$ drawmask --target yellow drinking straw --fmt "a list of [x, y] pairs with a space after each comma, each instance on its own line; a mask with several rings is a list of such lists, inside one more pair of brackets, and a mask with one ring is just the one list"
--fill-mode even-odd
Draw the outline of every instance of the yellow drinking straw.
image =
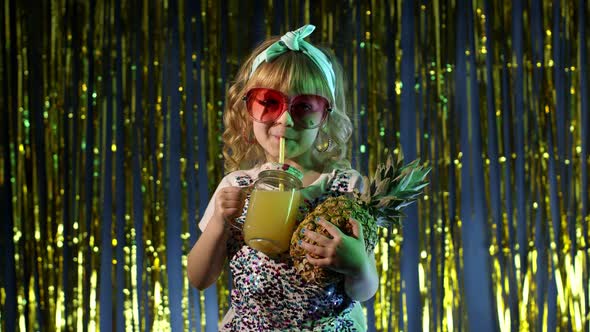
[[[282, 135], [280, 138], [279, 161], [279, 163], [284, 164], [285, 154], [285, 139]], [[279, 191], [284, 191], [284, 187], [283, 183], [279, 183]]]
[[285, 152], [285, 141], [284, 137], [281, 136], [280, 139], [280, 144], [279, 159], [279, 163], [284, 164]]

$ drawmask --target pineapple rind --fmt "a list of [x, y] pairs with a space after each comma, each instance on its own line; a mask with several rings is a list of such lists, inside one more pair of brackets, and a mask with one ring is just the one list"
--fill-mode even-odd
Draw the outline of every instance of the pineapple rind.
[[[333, 271], [312, 265], [306, 258], [306, 251], [298, 245], [299, 240], [303, 240], [304, 236], [300, 231], [304, 228], [308, 231], [313, 231], [327, 237], [331, 237], [328, 231], [322, 226], [315, 222], [317, 217], [322, 217], [336, 226], [346, 235], [352, 236], [352, 228], [348, 220], [351, 219], [357, 220], [362, 228], [367, 252], [371, 252], [375, 247], [377, 239], [377, 225], [373, 217], [359, 204], [346, 196], [330, 197], [321, 204], [300, 223], [291, 239], [290, 254], [292, 258], [294, 266], [303, 279], [308, 282], [314, 282], [320, 284], [327, 284], [339, 281], [343, 278], [343, 275]], [[314, 241], [306, 240], [313, 244], [318, 244]], [[310, 256], [317, 258], [313, 255]]]

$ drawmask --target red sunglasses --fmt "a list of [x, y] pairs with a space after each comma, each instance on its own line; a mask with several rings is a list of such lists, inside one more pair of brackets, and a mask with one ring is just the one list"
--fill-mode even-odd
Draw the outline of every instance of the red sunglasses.
[[247, 110], [251, 118], [255, 121], [263, 123], [269, 123], [275, 121], [287, 110], [297, 126], [306, 129], [318, 128], [326, 119], [328, 115], [332, 110], [327, 99], [319, 95], [307, 94], [298, 95], [291, 98], [279, 91], [273, 89], [263, 88], [253, 88], [247, 92], [243, 99], [246, 103]]

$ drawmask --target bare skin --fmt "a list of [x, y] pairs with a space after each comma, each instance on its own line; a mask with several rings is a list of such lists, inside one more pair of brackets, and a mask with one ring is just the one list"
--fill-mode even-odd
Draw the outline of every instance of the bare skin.
[[188, 256], [187, 272], [189, 280], [192, 285], [200, 290], [207, 288], [216, 281], [222, 271], [227, 254], [226, 244], [229, 235], [228, 228], [228, 221], [237, 217], [241, 214], [246, 195], [242, 192], [241, 188], [233, 187], [225, 187], [218, 192], [215, 201], [215, 210], [205, 229], [192, 249]]

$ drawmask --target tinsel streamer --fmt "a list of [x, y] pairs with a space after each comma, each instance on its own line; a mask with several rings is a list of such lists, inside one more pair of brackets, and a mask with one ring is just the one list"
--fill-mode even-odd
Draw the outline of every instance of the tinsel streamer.
[[[524, 99], [525, 92], [524, 81], [523, 27], [524, 15], [524, 5], [522, 0], [517, 0], [513, 2], [512, 17], [512, 63], [514, 67], [514, 81], [513, 85], [514, 95], [513, 106], [514, 104], [513, 120], [514, 152], [516, 155], [514, 169], [513, 185], [517, 188], [526, 188], [524, 177], [525, 145], [524, 130], [525, 126], [524, 115], [526, 106]], [[525, 275], [527, 266], [526, 261], [527, 250], [528, 244], [526, 239], [527, 235], [526, 223], [524, 216], [526, 212], [525, 203], [527, 190], [517, 190], [516, 195], [515, 214], [513, 224], [516, 224], [515, 243], [514, 250], [516, 277], [516, 281], [519, 285], [523, 285], [524, 281], [523, 273]], [[519, 292], [518, 302], [521, 302], [523, 294]], [[513, 324], [513, 329], [519, 329], [519, 324]], [[515, 320], [512, 322], [519, 322]]]
[[[185, 168], [187, 191], [187, 220], [196, 220], [199, 213], [201, 213], [199, 208], [203, 200], [197, 204], [197, 189], [198, 177], [195, 173], [196, 163], [195, 158], [196, 150], [192, 146], [198, 146], [201, 141], [195, 133], [202, 128], [199, 114], [202, 106], [200, 94], [188, 93], [186, 97], [186, 137], [189, 138], [185, 148], [186, 152], [187, 167]], [[185, 58], [185, 91], [200, 91], [200, 58], [202, 54], [200, 1], [188, 1], [183, 4], [185, 5], [183, 22], [184, 28]], [[195, 289], [188, 288], [187, 301], [184, 307], [188, 307], [185, 325], [191, 331], [200, 327], [200, 313], [199, 292]], [[189, 240], [191, 244], [197, 241], [197, 226], [194, 222], [188, 224]], [[182, 266], [186, 268], [185, 259]], [[205, 191], [204, 197], [208, 196]]]
[[[469, 65], [469, 108], [471, 157], [467, 158], [470, 162], [473, 185], [472, 219], [473, 227], [470, 242], [474, 245], [473, 252], [480, 257], [474, 262], [477, 266], [466, 268], [465, 281], [476, 279], [479, 289], [478, 304], [475, 310], [478, 314], [472, 314], [468, 311], [469, 317], [476, 317], [476, 321], [472, 319], [468, 322], [470, 327], [493, 331], [498, 330], [497, 323], [493, 316], [493, 302], [490, 259], [488, 259], [490, 243], [489, 239], [490, 235], [489, 229], [490, 225], [488, 214], [489, 209], [486, 200], [486, 189], [484, 177], [484, 158], [482, 158], [483, 144], [483, 129], [481, 125], [483, 116], [479, 109], [481, 104], [478, 78], [478, 63], [482, 63], [480, 56], [475, 38], [476, 33], [475, 24], [475, 17], [480, 14], [481, 10], [475, 11], [471, 2], [466, 7], [469, 13], [467, 17], [467, 33], [468, 47], [466, 53]], [[478, 272], [467, 276], [467, 271], [474, 272]], [[464, 241], [464, 250], [467, 246], [468, 241]], [[474, 305], [468, 304], [468, 310]]]
[[[127, 326], [133, 326], [132, 330], [146, 330], [146, 325], [143, 319], [144, 315], [148, 312], [145, 307], [144, 290], [145, 284], [143, 279], [144, 271], [144, 255], [145, 250], [144, 235], [144, 211], [145, 205], [143, 199], [142, 177], [141, 158], [142, 152], [146, 149], [144, 141], [142, 140], [145, 123], [144, 116], [149, 113], [144, 111], [142, 103], [144, 92], [144, 81], [142, 77], [143, 69], [141, 65], [142, 51], [146, 44], [141, 37], [143, 15], [136, 15], [131, 25], [134, 37], [130, 41], [131, 72], [130, 77], [133, 83], [131, 90], [130, 109], [134, 119], [130, 139], [137, 149], [137, 153], [134, 153], [131, 161], [132, 177], [131, 202], [132, 206], [131, 215], [132, 222], [130, 235], [131, 251], [129, 257], [130, 264], [131, 291], [132, 303], [129, 309], [132, 310], [132, 323], [128, 323]], [[147, 6], [139, 0], [135, 5], [138, 13], [144, 13]]]
[[[4, 267], [1, 278], [2, 284], [0, 291], [0, 301], [2, 305], [0, 316], [3, 328], [12, 331], [16, 330], [20, 314], [17, 305], [17, 300], [19, 288], [17, 288], [17, 269], [16, 264], [17, 260], [16, 251], [21, 230], [16, 230], [16, 211], [13, 207], [12, 197], [16, 194], [16, 189], [11, 184], [15, 177], [10, 170], [15, 164], [15, 149], [11, 147], [17, 124], [15, 112], [6, 112], [0, 112], [0, 141], [0, 168], [0, 207], [4, 214], [3, 220], [0, 224], [3, 234], [0, 241], [0, 252], [4, 253], [2, 262]], [[16, 41], [15, 16], [16, 6], [14, 2], [0, 8], [0, 13], [4, 23], [1, 27], [0, 39], [2, 47], [0, 58], [2, 66], [2, 93], [0, 99], [0, 105], [6, 110], [17, 108], [17, 87], [8, 82], [16, 82], [17, 72], [16, 49], [5, 46], [10, 42]]]
[[[382, 10], [375, 10], [373, 15], [379, 15], [375, 20], [373, 28], [383, 27], [381, 34], [386, 40], [382, 45], [385, 60], [380, 56], [381, 52], [375, 49], [371, 59], [374, 64], [376, 71], [382, 74], [376, 77], [377, 82], [381, 80], [386, 81], [384, 89], [383, 84], [379, 84], [380, 89], [377, 93], [385, 107], [379, 112], [380, 106], [374, 105], [374, 110], [369, 112], [379, 114], [372, 126], [379, 127], [379, 137], [376, 141], [384, 145], [376, 150], [390, 153], [396, 139], [397, 122], [393, 121], [397, 109], [396, 77], [400, 77], [394, 68], [398, 68], [400, 57], [395, 53], [399, 48], [399, 44], [393, 41], [397, 39], [397, 32], [400, 31], [399, 16], [400, 11], [396, 7], [396, 3], [392, 1], [386, 1]], [[375, 297], [376, 304], [375, 309], [375, 328], [379, 330], [392, 330], [392, 327], [399, 326], [400, 317], [399, 296], [397, 291], [392, 292], [391, 289], [399, 289], [400, 279], [397, 267], [399, 265], [400, 247], [396, 244], [400, 242], [399, 234], [388, 231], [388, 235], [381, 243], [381, 251], [375, 251], [379, 258], [377, 262], [382, 273], [380, 279], [380, 286]], [[372, 163], [369, 168], [374, 169]], [[378, 36], [373, 35], [373, 40]]]
[[[503, 40], [503, 46], [499, 56], [503, 61], [502, 66], [502, 74], [501, 95], [502, 105], [501, 109], [502, 137], [502, 155], [500, 162], [505, 163], [503, 170], [503, 199], [504, 203], [503, 220], [503, 231], [501, 244], [502, 252], [505, 258], [499, 268], [503, 277], [500, 284], [503, 290], [497, 290], [506, 300], [500, 302], [498, 306], [498, 317], [502, 330], [511, 330], [515, 315], [517, 314], [515, 305], [518, 294], [515, 282], [514, 256], [513, 251], [515, 247], [514, 235], [513, 214], [513, 196], [514, 194], [511, 175], [513, 161], [511, 129], [512, 105], [510, 102], [510, 91], [509, 74], [510, 60], [508, 44], [508, 40]], [[507, 20], [507, 13], [503, 13], [499, 23], [499, 34], [504, 32], [504, 26]]]
[[[530, 228], [534, 234], [535, 240], [533, 249], [530, 245], [526, 246], [531, 249], [530, 258], [532, 263], [529, 272], [534, 275], [534, 280], [529, 295], [531, 299], [528, 308], [525, 303], [521, 308], [523, 314], [528, 310], [540, 312], [535, 320], [521, 322], [531, 329], [539, 329], [542, 325], [543, 308], [538, 308], [538, 303], [544, 303], [547, 281], [547, 248], [546, 244], [543, 240], [547, 236], [545, 220], [546, 218], [541, 210], [533, 206], [531, 218], [534, 218], [534, 227]], [[531, 33], [531, 56], [534, 67], [532, 75], [533, 83], [530, 89], [531, 97], [530, 105], [531, 109], [542, 109], [542, 104], [540, 100], [541, 94], [541, 83], [543, 79], [543, 71], [538, 64], [544, 63], [543, 46], [543, 40], [542, 13], [539, 2], [532, 2], [530, 7], [531, 15], [530, 19]], [[540, 200], [541, 190], [538, 181], [531, 181], [531, 199], [537, 202]], [[541, 132], [540, 123], [539, 119], [534, 119], [535, 123], [534, 128], [537, 133]], [[538, 173], [540, 171], [539, 162], [534, 167], [534, 171]], [[533, 139], [535, 149], [540, 149], [540, 144]], [[534, 287], [538, 288], [536, 293]]]
[[[587, 46], [579, 45], [579, 58], [578, 65], [580, 68], [580, 86], [579, 90], [580, 100], [581, 141], [580, 149], [576, 148], [576, 152], [580, 153], [581, 167], [581, 182], [580, 180], [582, 209], [580, 218], [582, 226], [582, 230], [580, 236], [580, 249], [586, 249], [585, 254], [581, 254], [581, 260], [585, 267], [590, 266], [589, 253], [588, 249], [590, 244], [588, 243], [590, 236], [589, 228], [590, 218], [589, 208], [590, 200], [588, 193], [588, 186], [583, 185], [588, 183], [588, 170], [589, 164], [583, 161], [588, 160], [588, 145], [590, 145], [590, 108], [588, 102], [588, 94], [583, 92], [588, 90], [588, 73], [590, 69]], [[578, 31], [578, 40], [581, 41], [587, 40], [586, 33], [587, 29], [586, 22], [587, 18], [586, 13], [587, 4], [586, 0], [580, 0], [578, 6], [579, 10]], [[590, 286], [585, 282], [580, 289], [581, 295], [586, 295], [586, 299], [582, 303], [581, 312], [590, 313], [590, 298], [588, 298]], [[583, 273], [581, 277], [587, 277], [587, 273]]]
[[[472, 186], [473, 179], [471, 175], [471, 164], [470, 127], [469, 101], [467, 63], [467, 55], [469, 48], [467, 41], [467, 16], [471, 14], [464, 6], [457, 6], [455, 14], [457, 18], [455, 51], [456, 55], [455, 73], [455, 84], [456, 90], [454, 98], [454, 120], [458, 125], [458, 146], [457, 165], [461, 191], [458, 195], [459, 211], [458, 221], [461, 225], [462, 247], [466, 249], [461, 256], [465, 268], [459, 270], [459, 282], [464, 285], [464, 296], [468, 316], [482, 310], [481, 306], [487, 305], [488, 303], [478, 302], [477, 298], [478, 286], [473, 283], [478, 281], [474, 276], [480, 276], [474, 267], [479, 255], [475, 252], [479, 249], [477, 243], [481, 239], [476, 232], [477, 239], [472, 239], [472, 234], [477, 229], [472, 218], [473, 194], [463, 195], [463, 190], [470, 193], [477, 189]], [[464, 326], [470, 322], [464, 322], [464, 318], [461, 314], [458, 318], [457, 326]]]
[[[402, 15], [401, 24], [401, 38], [400, 47], [402, 54], [400, 74], [402, 87], [401, 91], [400, 112], [399, 120], [400, 124], [400, 143], [406, 160], [414, 160], [417, 154], [416, 133], [416, 98], [414, 89], [415, 85], [415, 43], [415, 15], [411, 15]], [[398, 329], [403, 330], [415, 331], [420, 329], [422, 318], [419, 314], [421, 305], [421, 298], [419, 292], [418, 271], [419, 255], [418, 251], [419, 241], [419, 225], [415, 222], [405, 224], [403, 231], [402, 255], [400, 269], [402, 298], [399, 304], [404, 319], [399, 321]], [[402, 12], [410, 13], [416, 10], [411, 0], [402, 0]], [[415, 206], [410, 206], [407, 212], [408, 220], [417, 220], [417, 210]]]
[[124, 119], [129, 118], [128, 107], [124, 107], [123, 98], [127, 89], [123, 88], [128, 85], [124, 80], [128, 74], [128, 70], [123, 70], [123, 59], [127, 58], [128, 48], [122, 50], [122, 39], [127, 39], [122, 30], [122, 13], [125, 9], [119, 1], [114, 6], [115, 53], [114, 68], [116, 73], [114, 93], [116, 97], [115, 104], [117, 108], [115, 112], [116, 119], [114, 121], [116, 126], [114, 135], [115, 143], [115, 200], [115, 225], [114, 229], [116, 245], [114, 252], [115, 278], [115, 286], [117, 290], [114, 303], [116, 318], [113, 322], [116, 330], [124, 330], [126, 321], [132, 322], [126, 314], [130, 300], [125, 291], [129, 288], [128, 280], [124, 271], [125, 266], [129, 267], [126, 257], [129, 253], [128, 230], [126, 219], [129, 220], [126, 188], [130, 188], [126, 180], [129, 167], [125, 167], [124, 153], [129, 142], [125, 139], [129, 136], [128, 125], [124, 123]]
[[227, 91], [241, 62], [260, 41], [312, 22], [317, 27], [310, 40], [332, 48], [342, 63], [348, 82], [349, 114], [355, 127], [347, 155], [355, 168], [369, 175], [388, 153], [404, 153], [407, 161], [417, 157], [433, 168], [424, 197], [410, 209], [401, 229], [385, 230], [375, 251], [380, 279], [376, 296], [364, 304], [370, 331], [544, 330], [585, 331], [589, 328], [588, 186], [590, 110], [588, 104], [588, 1], [512, 1], [489, 0], [455, 1], [328, 0], [186, 1], [108, 0], [40, 2], [8, 0], [0, 8], [0, 250], [3, 256], [0, 272], [0, 330], [45, 330], [214, 331], [230, 304], [231, 276], [225, 272], [215, 285], [202, 292], [190, 287], [186, 275], [186, 256], [200, 235], [197, 225], [223, 172], [221, 150], [222, 115]]
[[[113, 275], [112, 271], [113, 259], [112, 248], [114, 243], [112, 226], [113, 212], [113, 172], [112, 168], [113, 162], [113, 150], [117, 151], [116, 146], [113, 142], [113, 122], [114, 106], [113, 98], [118, 94], [113, 85], [113, 79], [110, 75], [117, 73], [110, 70], [113, 59], [111, 51], [113, 42], [111, 38], [116, 37], [111, 22], [114, 18], [112, 4], [103, 3], [103, 15], [100, 19], [105, 27], [101, 32], [104, 37], [101, 54], [105, 65], [101, 67], [102, 74], [99, 70], [99, 74], [104, 80], [104, 85], [97, 88], [101, 101], [97, 104], [100, 116], [105, 119], [100, 129], [101, 142], [97, 145], [100, 152], [101, 177], [100, 217], [100, 264], [97, 268], [99, 272], [99, 304], [100, 330], [112, 329], [114, 324], [113, 309], [113, 294], [117, 289], [113, 282]], [[113, 285], [110, 287], [103, 287], [106, 285]]]
[[181, 129], [180, 125], [182, 113], [181, 109], [180, 94], [183, 89], [180, 80], [180, 59], [179, 30], [178, 21], [179, 17], [178, 2], [173, 0], [168, 3], [168, 19], [167, 24], [168, 28], [165, 59], [168, 67], [164, 71], [170, 75], [165, 81], [163, 94], [168, 96], [165, 107], [167, 113], [167, 139], [164, 143], [170, 146], [166, 154], [167, 162], [167, 194], [166, 247], [166, 268], [168, 283], [170, 319], [170, 326], [173, 331], [182, 330], [184, 326], [182, 306], [182, 298], [187, 295], [183, 290], [187, 288], [185, 275], [182, 268], [181, 262], [184, 258], [182, 244], [181, 238], [182, 224], [181, 215], [183, 208], [181, 197], [183, 193], [181, 187]]
[[[492, 11], [492, 0], [486, 0], [484, 4], [483, 14], [481, 20], [483, 24], [483, 39], [482, 52], [485, 57], [485, 90], [487, 129], [486, 139], [488, 155], [489, 182], [487, 188], [489, 195], [489, 207], [491, 222], [490, 224], [491, 228], [489, 232], [491, 261], [490, 266], [490, 274], [492, 285], [492, 297], [502, 290], [496, 286], [503, 280], [500, 267], [504, 265], [503, 260], [503, 251], [499, 249], [499, 245], [502, 241], [502, 235], [503, 227], [501, 211], [502, 211], [501, 198], [501, 169], [499, 161], [499, 149], [497, 128], [496, 109], [496, 100], [494, 96], [495, 85], [498, 83], [495, 79], [493, 64], [493, 59], [497, 46], [492, 37], [494, 35], [492, 32], [494, 21], [491, 15]], [[504, 310], [498, 310], [499, 306], [497, 295], [493, 300], [496, 307], [495, 313], [501, 313], [493, 320], [499, 331], [501, 327], [499, 319], [504, 312]]]

